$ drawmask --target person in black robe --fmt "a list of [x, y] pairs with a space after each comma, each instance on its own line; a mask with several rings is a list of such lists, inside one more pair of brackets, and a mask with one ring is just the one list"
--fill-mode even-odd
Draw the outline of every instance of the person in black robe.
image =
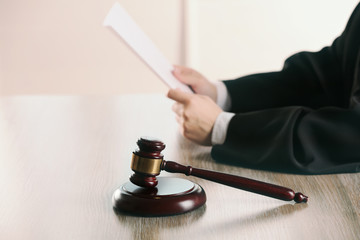
[[[224, 82], [231, 101], [231, 107], [229, 111], [235, 113], [228, 124], [224, 143], [212, 145], [211, 156], [217, 161], [252, 168], [290, 173], [309, 174], [347, 173], [360, 171], [360, 3], [351, 16], [343, 33], [335, 40], [331, 46], [324, 48], [318, 52], [300, 52], [287, 59], [282, 70], [278, 72], [274, 72], [255, 74]], [[189, 122], [200, 122], [198, 128], [203, 129], [200, 121], [201, 117], [194, 112], [201, 113], [200, 105], [205, 109], [215, 109], [213, 102], [214, 97], [202, 90], [210, 87], [203, 81], [187, 80], [179, 74], [174, 74], [179, 80], [192, 86], [197, 95], [184, 93], [179, 90], [169, 90], [168, 97], [178, 102], [173, 107], [182, 126], [184, 136], [200, 144], [209, 145], [209, 140], [214, 122], [219, 113], [218, 109], [214, 110], [214, 115], [211, 119], [208, 129], [208, 136], [199, 140], [196, 136], [201, 136], [194, 126], [190, 129]], [[211, 96], [204, 100], [203, 95]]]

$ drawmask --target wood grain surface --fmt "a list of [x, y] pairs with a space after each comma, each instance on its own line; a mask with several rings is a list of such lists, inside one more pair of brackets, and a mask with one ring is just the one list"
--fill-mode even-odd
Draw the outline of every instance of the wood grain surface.
[[[211, 159], [209, 147], [200, 147], [184, 139], [178, 133], [178, 128], [171, 107], [172, 102], [161, 95], [125, 95], [108, 97], [76, 96], [13, 96], [0, 98], [0, 239], [190, 239], [360, 239], [360, 174], [352, 174], [309, 176], [284, 174], [247, 169], [216, 163]], [[233, 174], [288, 187], [309, 196], [309, 204], [297, 204], [282, 201], [232, 188], [204, 180], [179, 174], [161, 173], [161, 176], [171, 175], [189, 179], [201, 185], [207, 194], [207, 204], [196, 211], [177, 216], [156, 218], [143, 218], [115, 214], [112, 207], [111, 198], [115, 189], [128, 180], [131, 173], [130, 166], [131, 155], [136, 147], [136, 140], [142, 136], [151, 136], [163, 140], [167, 146], [163, 152], [165, 160], [175, 161], [185, 165]]]

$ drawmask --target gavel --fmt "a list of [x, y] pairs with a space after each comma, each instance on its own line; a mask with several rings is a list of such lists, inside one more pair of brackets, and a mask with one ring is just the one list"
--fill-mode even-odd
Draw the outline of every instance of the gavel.
[[228, 174], [185, 166], [172, 161], [165, 161], [161, 151], [165, 149], [165, 145], [162, 141], [155, 139], [144, 137], [137, 140], [138, 149], [132, 154], [131, 168], [135, 173], [130, 177], [130, 181], [135, 185], [146, 188], [155, 188], [158, 182], [156, 178], [160, 173], [161, 170], [171, 173], [182, 173], [188, 176], [194, 176], [239, 189], [278, 199], [286, 201], [290, 201], [294, 200], [297, 203], [305, 203], [308, 201], [308, 197], [299, 192], [295, 193], [292, 189], [247, 178]]

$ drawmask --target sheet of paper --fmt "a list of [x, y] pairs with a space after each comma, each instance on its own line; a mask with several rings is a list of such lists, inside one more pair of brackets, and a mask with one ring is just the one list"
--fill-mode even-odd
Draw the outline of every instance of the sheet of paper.
[[171, 88], [179, 88], [186, 92], [192, 92], [190, 88], [186, 85], [182, 83], [175, 78], [172, 73], [173, 69], [173, 65], [169, 62], [159, 50], [153, 43], [150, 39], [140, 28], [134, 21], [128, 13], [123, 9], [119, 3], [115, 3], [109, 12], [104, 21], [104, 26], [108, 26], [112, 28], [145, 62], [163, 81], [167, 85]]

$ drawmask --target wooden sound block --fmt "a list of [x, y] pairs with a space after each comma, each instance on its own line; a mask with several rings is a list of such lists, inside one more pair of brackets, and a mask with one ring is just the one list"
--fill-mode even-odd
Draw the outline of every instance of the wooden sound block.
[[188, 180], [180, 178], [158, 177], [158, 185], [154, 188], [147, 188], [139, 187], [130, 182], [123, 184], [120, 188], [116, 189], [113, 195], [113, 206], [117, 212], [133, 215], [142, 216], [162, 216], [175, 215], [185, 213], [201, 207], [206, 201], [206, 195], [202, 187]]

